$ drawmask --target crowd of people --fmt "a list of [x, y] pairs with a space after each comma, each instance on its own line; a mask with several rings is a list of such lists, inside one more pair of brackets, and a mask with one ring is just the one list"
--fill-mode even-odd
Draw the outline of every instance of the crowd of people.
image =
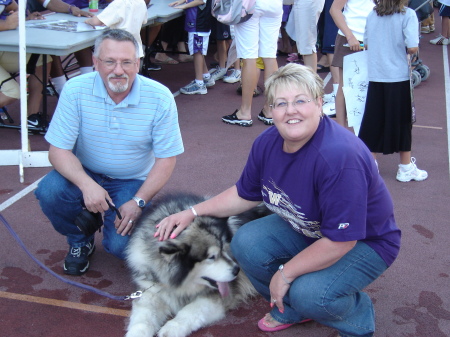
[[[363, 289], [381, 275], [394, 261], [399, 251], [401, 233], [395, 222], [391, 197], [378, 171], [376, 154], [400, 153], [397, 181], [405, 182], [426, 180], [427, 171], [418, 169], [411, 151], [412, 108], [407, 55], [417, 53], [419, 36], [418, 18], [405, 0], [296, 0], [284, 6], [281, 0], [257, 0], [251, 19], [230, 27], [212, 20], [210, 0], [178, 0], [168, 5], [185, 10], [184, 30], [172, 38], [165, 32], [162, 42], [182, 52], [178, 61], [159, 50], [152, 61], [169, 66], [181, 62], [193, 62], [194, 80], [179, 90], [183, 94], [203, 94], [220, 79], [232, 84], [241, 81], [241, 105], [232, 113], [221, 118], [224, 123], [246, 127], [252, 126], [252, 103], [260, 73], [264, 68], [265, 102], [257, 118], [270, 127], [255, 140], [239, 182], [217, 196], [163, 220], [158, 226], [157, 235], [163, 240], [174, 238], [198, 215], [227, 217], [249, 209], [263, 201], [274, 214], [244, 225], [232, 240], [233, 254], [259, 293], [270, 303], [271, 311], [257, 323], [262, 331], [278, 331], [311, 319], [336, 329], [341, 336], [372, 336], [375, 329], [373, 303]], [[176, 165], [176, 157], [184, 151], [175, 100], [167, 87], [140, 74], [142, 61], [148, 48], [164, 27], [153, 27], [151, 34], [141, 35], [141, 28], [146, 19], [146, 2], [139, 0], [114, 0], [99, 16], [79, 9], [88, 5], [78, 0], [67, 3], [57, 0], [37, 0], [44, 8], [86, 17], [86, 24], [110, 26], [95, 42], [94, 50], [81, 50], [79, 62], [89, 56], [82, 74], [65, 83], [45, 138], [50, 144], [49, 157], [54, 169], [40, 182], [35, 194], [43, 211], [57, 232], [66, 237], [69, 247], [63, 266], [65, 274], [81, 275], [89, 271], [89, 259], [95, 250], [94, 232], [83, 230], [99, 221], [104, 225], [102, 242], [106, 251], [121, 259], [136, 218], [170, 179]], [[343, 89], [343, 57], [364, 50], [371, 63], [366, 107], [359, 137], [348, 130]], [[217, 44], [217, 67], [210, 70], [205, 61], [212, 27]], [[0, 30], [17, 28], [16, 2], [12, 0], [4, 9], [8, 13]], [[325, 96], [323, 82], [317, 72], [329, 68], [333, 77], [333, 91]], [[291, 52], [298, 56], [285, 66], [279, 67], [276, 54]], [[336, 104], [336, 122], [323, 113], [325, 104]], [[1, 90], [0, 104], [9, 104], [9, 91]], [[237, 60], [227, 60], [229, 48], [236, 48]], [[123, 7], [135, 14], [131, 21]], [[448, 9], [442, 4], [443, 23]], [[40, 19], [37, 11], [29, 19]], [[319, 49], [325, 57], [318, 61]], [[328, 280], [335, 279], [331, 288]]]

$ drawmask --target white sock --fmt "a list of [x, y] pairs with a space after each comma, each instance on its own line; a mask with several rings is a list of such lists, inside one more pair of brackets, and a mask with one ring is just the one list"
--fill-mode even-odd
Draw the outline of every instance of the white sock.
[[196, 84], [200, 85], [198, 86], [203, 86], [204, 85], [204, 81], [203, 80], [199, 80], [195, 79]]
[[64, 75], [54, 78], [51, 79], [52, 82], [54, 87], [58, 94], [60, 94], [66, 82], [67, 81], [65, 76]]
[[205, 74], [203, 74], [203, 79], [207, 81], [208, 80], [211, 78], [211, 74], [209, 73]]
[[333, 87], [333, 93], [336, 97], [337, 93], [338, 90], [339, 86], [338, 82], [336, 85], [334, 82]]
[[91, 67], [80, 67], [80, 69], [79, 70], [81, 74], [84, 74], [89, 73], [94, 71], [94, 70], [93, 66], [89, 66]]
[[399, 164], [399, 166], [402, 170], [406, 172], [407, 171], [411, 170], [413, 168], [411, 163], [407, 164]]

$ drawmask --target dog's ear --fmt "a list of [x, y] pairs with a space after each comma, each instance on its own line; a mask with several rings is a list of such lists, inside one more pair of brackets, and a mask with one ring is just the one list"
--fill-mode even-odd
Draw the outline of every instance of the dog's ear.
[[190, 250], [190, 246], [184, 243], [177, 243], [176, 241], [172, 240], [165, 240], [167, 241], [163, 241], [159, 248], [160, 255], [161, 254], [168, 255], [172, 255], [176, 254], [183, 255], [183, 256], [188, 254]]

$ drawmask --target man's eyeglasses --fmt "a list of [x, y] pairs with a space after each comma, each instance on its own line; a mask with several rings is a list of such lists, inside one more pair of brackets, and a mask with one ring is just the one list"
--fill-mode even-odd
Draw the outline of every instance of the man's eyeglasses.
[[276, 111], [285, 112], [287, 109], [289, 104], [291, 104], [294, 109], [298, 108], [312, 101], [312, 99], [299, 98], [292, 102], [281, 100], [276, 100], [273, 104], [269, 105], [272, 109]]
[[105, 67], [111, 70], [116, 68], [117, 64], [118, 64], [125, 70], [129, 70], [133, 68], [133, 67], [136, 63], [136, 61], [127, 60], [119, 62], [111, 60], [103, 60], [99, 58], [96, 58], [103, 63]]

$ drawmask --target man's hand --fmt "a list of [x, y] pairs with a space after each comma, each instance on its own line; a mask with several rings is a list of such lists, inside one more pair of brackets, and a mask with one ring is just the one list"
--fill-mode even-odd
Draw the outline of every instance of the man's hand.
[[107, 191], [101, 186], [94, 182], [87, 187], [82, 190], [83, 195], [84, 203], [88, 211], [95, 213], [99, 212], [102, 213], [110, 208], [106, 200], [107, 200], [112, 204], [112, 200], [109, 195]]
[[127, 202], [120, 206], [119, 211], [122, 215], [122, 219], [120, 219], [116, 216], [114, 223], [117, 230], [117, 234], [119, 234], [123, 236], [131, 234], [134, 224], [136, 220], [142, 213], [142, 208], [138, 207], [134, 199]]

